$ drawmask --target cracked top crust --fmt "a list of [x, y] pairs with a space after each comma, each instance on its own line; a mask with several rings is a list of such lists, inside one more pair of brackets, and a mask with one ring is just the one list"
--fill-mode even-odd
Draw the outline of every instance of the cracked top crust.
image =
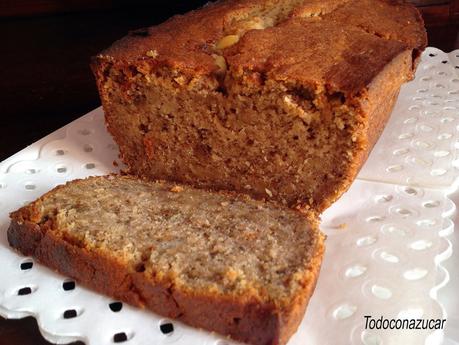
[[411, 5], [395, 0], [285, 0], [281, 1], [267, 0], [229, 0], [216, 2], [196, 11], [173, 17], [160, 25], [132, 32], [96, 57], [95, 63], [126, 64], [146, 63], [154, 67], [166, 66], [191, 75], [217, 75], [222, 69], [237, 77], [249, 73], [262, 74], [264, 78], [306, 85], [317, 89], [324, 88], [348, 93], [356, 93], [369, 84], [388, 62], [404, 51], [413, 50], [413, 65], [427, 44], [425, 30], [419, 12]]

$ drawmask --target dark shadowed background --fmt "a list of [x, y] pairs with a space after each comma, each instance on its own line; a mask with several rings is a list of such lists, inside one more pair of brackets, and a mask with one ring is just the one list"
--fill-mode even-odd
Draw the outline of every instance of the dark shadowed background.
[[[203, 5], [207, 0], [174, 1], [170, 0], [132, 0], [0, 0], [0, 130], [0, 162], [21, 149], [100, 105], [94, 81], [88, 64], [91, 57], [133, 29], [160, 23], [172, 15], [185, 12]], [[427, 27], [430, 45], [448, 52], [459, 48], [459, 0], [412, 0], [422, 11]], [[49, 344], [40, 335], [34, 319], [8, 320], [0, 319], [0, 345], [40, 345]]]

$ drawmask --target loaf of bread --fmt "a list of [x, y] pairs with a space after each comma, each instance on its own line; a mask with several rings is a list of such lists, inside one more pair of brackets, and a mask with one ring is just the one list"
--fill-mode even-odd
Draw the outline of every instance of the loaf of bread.
[[131, 173], [152, 179], [165, 179], [207, 188], [245, 192], [258, 199], [272, 199], [292, 207], [311, 208], [320, 212], [334, 201], [349, 187], [381, 132], [390, 114], [401, 85], [412, 78], [420, 55], [426, 44], [426, 35], [420, 15], [412, 5], [394, 0], [231, 0], [210, 4], [199, 10], [175, 17], [157, 26], [134, 31], [94, 58], [92, 66], [97, 82], [109, 130], [120, 148], [121, 156]]
[[133, 177], [112, 175], [73, 181], [54, 189], [35, 201], [11, 214], [12, 221], [7, 233], [10, 245], [26, 255], [33, 256], [42, 263], [98, 291], [137, 306], [146, 307], [166, 317], [178, 319], [193, 326], [228, 335], [237, 340], [256, 345], [285, 344], [300, 322], [318, 276], [323, 252], [323, 238], [318, 229], [316, 219], [307, 217], [300, 212], [232, 193], [210, 192], [164, 182], [147, 182]]

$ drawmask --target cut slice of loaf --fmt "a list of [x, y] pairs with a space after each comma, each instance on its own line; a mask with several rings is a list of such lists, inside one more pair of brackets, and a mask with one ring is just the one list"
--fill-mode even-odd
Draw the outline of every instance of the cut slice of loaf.
[[234, 339], [256, 345], [285, 344], [297, 327], [303, 316], [305, 308], [314, 289], [324, 249], [323, 237], [319, 231], [315, 217], [232, 193], [214, 193], [164, 182], [147, 182], [133, 177], [112, 175], [73, 181], [57, 187], [37, 200], [11, 214], [11, 224], [8, 230], [8, 238], [10, 245], [26, 255], [32, 256], [44, 264], [100, 292], [135, 305], [148, 308], [166, 317], [178, 319], [188, 324], [230, 336]]
[[421, 52], [427, 43], [421, 16], [414, 6], [401, 1], [383, 0], [229, 0], [212, 3], [199, 10], [175, 17], [157, 26], [134, 31], [94, 58], [93, 67], [109, 130], [119, 146], [122, 159], [128, 165], [130, 173], [151, 179], [164, 179], [212, 189], [233, 190], [249, 194], [257, 199], [268, 198], [294, 207], [309, 208], [321, 212], [340, 196], [350, 185], [382, 131], [396, 100], [401, 85], [412, 78]]

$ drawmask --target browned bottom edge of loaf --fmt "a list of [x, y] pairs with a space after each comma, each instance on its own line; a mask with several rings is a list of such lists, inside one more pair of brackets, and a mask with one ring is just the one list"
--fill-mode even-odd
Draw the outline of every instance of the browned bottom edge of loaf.
[[10, 245], [23, 254], [34, 257], [39, 262], [59, 272], [96, 291], [138, 307], [145, 307], [165, 317], [179, 320], [189, 325], [229, 336], [235, 340], [256, 345], [280, 345], [285, 344], [298, 327], [315, 286], [319, 272], [324, 250], [323, 238], [321, 237], [311, 264], [312, 269], [310, 282], [295, 299], [289, 310], [278, 310], [272, 305], [263, 305], [256, 301], [243, 301], [234, 298], [223, 299], [213, 296], [180, 291], [171, 285], [154, 283], [144, 272], [133, 272], [114, 258], [86, 249], [57, 236], [43, 226], [27, 221], [19, 223], [13, 219], [7, 233]]

